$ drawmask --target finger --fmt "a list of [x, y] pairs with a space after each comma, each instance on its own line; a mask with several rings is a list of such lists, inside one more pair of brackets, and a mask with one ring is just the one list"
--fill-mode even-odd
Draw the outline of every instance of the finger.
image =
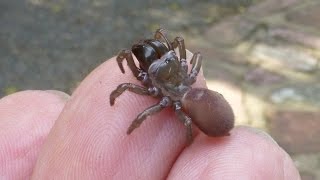
[[[138, 95], [129, 92], [125, 92], [116, 100], [115, 105], [111, 107], [109, 103], [109, 95], [120, 83], [131, 82], [131, 83], [140, 84], [132, 75], [127, 67], [126, 74], [121, 74], [114, 57], [93, 71], [81, 84], [74, 93], [65, 108], [51, 132], [35, 168], [33, 177], [36, 179], [56, 178], [60, 177], [78, 179], [124, 179], [128, 178], [151, 179], [160, 179], [166, 176], [177, 156], [182, 150], [185, 145], [186, 139], [186, 130], [182, 123], [177, 120], [172, 110], [165, 110], [145, 120], [140, 127], [134, 131], [131, 135], [127, 135], [126, 132], [132, 121], [138, 114], [151, 105], [156, 104], [159, 100], [151, 97]], [[202, 75], [199, 75], [197, 86], [204, 86], [204, 80]]]
[[3, 98], [0, 101], [0, 173], [1, 179], [29, 179], [35, 164], [39, 151], [49, 132], [54, 122], [57, 118], [66, 100], [62, 95], [57, 95], [57, 91], [55, 93], [43, 91], [25, 91], [16, 93]]
[[184, 150], [184, 151], [174, 165], [167, 179], [223, 179], [227, 180], [240, 179], [251, 180], [255, 179], [282, 180], [293, 180], [300, 179], [299, 174], [288, 154], [281, 148], [265, 133], [261, 133], [257, 130], [246, 127], [238, 127], [231, 131], [231, 136], [220, 138], [211, 138], [199, 135], [192, 146]]

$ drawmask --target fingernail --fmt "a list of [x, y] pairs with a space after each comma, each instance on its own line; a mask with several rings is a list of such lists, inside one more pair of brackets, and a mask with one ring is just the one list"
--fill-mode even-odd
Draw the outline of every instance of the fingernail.
[[240, 127], [250, 131], [259, 136], [262, 137], [267, 140], [272, 142], [273, 143], [278, 146], [278, 143], [270, 136], [272, 135], [270, 135], [266, 132], [260, 129], [253, 128], [253, 127], [246, 126], [242, 126]]
[[70, 97], [71, 96], [66, 93], [61, 91], [55, 90], [46, 90], [44, 91], [58, 96], [63, 100], [65, 101], [69, 99]]

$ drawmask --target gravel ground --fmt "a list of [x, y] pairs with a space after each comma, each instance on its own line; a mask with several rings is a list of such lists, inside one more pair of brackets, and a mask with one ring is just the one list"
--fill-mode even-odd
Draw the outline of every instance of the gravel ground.
[[233, 1], [229, 0], [182, 0], [174, 2], [169, 1], [143, 0], [130, 1], [124, 0], [68, 0], [57, 0], [53, 1], [43, 0], [0, 0], [0, 97], [19, 90], [30, 89], [55, 89], [70, 92], [91, 70], [108, 58], [116, 54], [121, 48], [130, 48], [131, 44], [146, 37], [151, 37], [155, 29], [162, 27], [167, 28], [172, 36], [181, 35], [191, 41], [195, 41], [201, 34], [207, 28], [224, 17], [241, 11], [252, 2], [248, 0]]

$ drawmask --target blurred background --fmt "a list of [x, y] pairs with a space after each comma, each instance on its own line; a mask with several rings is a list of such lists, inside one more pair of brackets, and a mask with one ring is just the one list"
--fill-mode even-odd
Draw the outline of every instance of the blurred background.
[[167, 29], [170, 37], [183, 36], [187, 47], [191, 51], [200, 51], [204, 57], [204, 71], [209, 88], [222, 93], [234, 108], [237, 124], [249, 125], [266, 131], [291, 155], [304, 180], [320, 179], [320, 62], [320, 0], [179, 0], [175, 1], [137, 0], [133, 1], [121, 0], [0, 0], [0, 97], [22, 90], [31, 89], [55, 89], [71, 93], [88, 73], [107, 59], [117, 54], [120, 49], [127, 48], [139, 40], [152, 37], [155, 30], [161, 27]]

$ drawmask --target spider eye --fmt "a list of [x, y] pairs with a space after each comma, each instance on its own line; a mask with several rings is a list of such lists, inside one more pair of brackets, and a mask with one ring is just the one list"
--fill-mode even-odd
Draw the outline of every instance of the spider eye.
[[174, 62], [175, 60], [175, 58], [169, 58], [171, 59], [166, 59], [165, 62], [167, 64], [170, 62]]

